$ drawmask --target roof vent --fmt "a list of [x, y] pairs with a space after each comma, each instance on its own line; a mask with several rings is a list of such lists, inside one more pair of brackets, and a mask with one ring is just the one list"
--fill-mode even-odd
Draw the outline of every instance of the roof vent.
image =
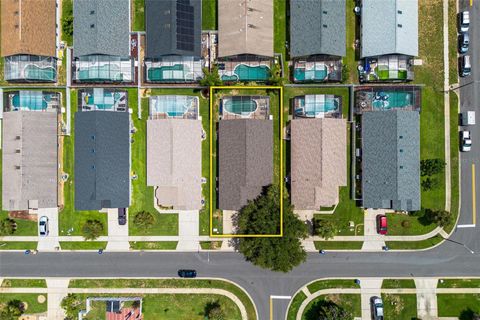
[[21, 166], [17, 165], [15, 165], [15, 169], [17, 170], [20, 170], [21, 168]]
[[399, 139], [403, 139], [403, 135], [401, 135], [400, 134]]
[[402, 14], [402, 10], [398, 10], [397, 12], [398, 14]]
[[400, 165], [400, 169], [403, 169], [403, 167], [404, 166]]
[[328, 27], [327, 24], [323, 24], [323, 27], [326, 28]]
[[15, 138], [15, 140], [20, 140], [21, 138], [18, 134]]
[[90, 12], [90, 16], [91, 15], [95, 14], [95, 10], [91, 10]]
[[19, 15], [19, 11], [14, 11], [14, 15], [17, 16]]
[[20, 149], [16, 149], [15, 152], [16, 153], [18, 154], [22, 152], [21, 151]]
[[398, 24], [396, 25], [400, 28], [402, 28], [402, 24]]
[[248, 24], [247, 27], [249, 28], [256, 29], [257, 27], [253, 24]]
[[329, 13], [325, 10], [324, 9], [323, 14], [326, 14]]
[[403, 149], [398, 150], [401, 152], [399, 153], [403, 153]]
[[95, 24], [91, 24], [90, 27], [90, 28], [94, 29], [92, 28], [95, 28]]

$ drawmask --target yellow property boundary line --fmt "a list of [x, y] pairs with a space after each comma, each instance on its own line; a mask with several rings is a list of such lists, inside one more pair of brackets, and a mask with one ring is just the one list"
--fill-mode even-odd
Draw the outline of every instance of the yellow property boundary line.
[[[283, 161], [283, 141], [282, 137], [283, 125], [283, 86], [212, 86], [210, 88], [209, 105], [210, 127], [209, 131], [210, 147], [210, 158], [209, 156], [210, 164], [210, 193], [209, 197], [210, 205], [210, 237], [225, 238], [237, 238], [260, 237], [283, 237]], [[280, 136], [280, 193], [280, 233], [278, 234], [216, 234], [213, 233], [213, 189], [214, 181], [216, 181], [213, 176], [213, 145], [212, 141], [213, 137], [213, 127], [214, 123], [213, 118], [213, 103], [214, 97], [213, 95], [215, 90], [236, 90], [234, 89], [243, 90], [268, 90], [270, 89], [279, 90], [280, 94], [280, 108], [279, 112], [280, 116], [280, 122], [279, 126]]]

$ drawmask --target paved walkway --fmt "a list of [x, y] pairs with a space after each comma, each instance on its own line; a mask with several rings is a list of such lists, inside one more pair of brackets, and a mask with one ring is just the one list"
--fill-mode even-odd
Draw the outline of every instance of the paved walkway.
[[234, 233], [234, 229], [232, 220], [232, 216], [237, 212], [235, 211], [227, 210], [223, 210], [222, 214], [223, 222], [223, 234], [230, 234]]
[[177, 246], [177, 250], [182, 251], [198, 251], [200, 246], [199, 231], [199, 212], [197, 209], [192, 211], [179, 211], [178, 215], [179, 235], [179, 240]]
[[383, 280], [382, 278], [359, 278], [360, 282], [361, 302], [362, 320], [371, 320], [371, 312], [370, 299], [372, 296], [376, 296], [381, 297], [381, 288]]
[[[127, 219], [127, 223], [124, 225], [119, 225], [118, 220], [118, 209], [107, 209], [108, 221], [108, 241], [107, 245], [106, 250], [111, 251], [128, 251], [130, 247], [128, 235], [129, 235], [128, 228], [128, 218]], [[127, 213], [127, 218], [128, 216], [128, 211]]]
[[417, 302], [417, 317], [423, 320], [438, 319], [438, 312], [436, 290], [438, 279], [434, 278], [415, 278], [414, 281], [415, 281]]
[[449, 50], [448, 27], [448, 0], [443, 0], [443, 36], [444, 70], [444, 118], [445, 162], [446, 163], [445, 170], [445, 210], [450, 211], [451, 207], [451, 166], [450, 143], [450, 105], [449, 92], [450, 88], [449, 83]]

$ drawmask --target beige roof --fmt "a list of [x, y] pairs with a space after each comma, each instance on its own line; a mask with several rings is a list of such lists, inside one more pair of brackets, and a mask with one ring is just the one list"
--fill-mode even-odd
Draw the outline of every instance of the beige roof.
[[347, 185], [346, 142], [346, 119], [316, 118], [314, 119], [294, 119], [291, 123], [291, 187], [292, 203], [297, 210], [317, 210], [322, 206], [334, 206], [338, 201], [338, 187]]
[[273, 0], [218, 0], [219, 36], [219, 57], [223, 57], [242, 54], [251, 54], [270, 57], [274, 56], [273, 47], [273, 35], [274, 31], [273, 26]]
[[173, 206], [174, 209], [183, 210], [198, 210], [202, 208], [201, 199], [202, 199], [201, 190], [201, 139], [202, 131], [201, 122], [197, 120], [185, 119], [159, 119], [159, 120], [147, 120], [147, 185], [152, 186], [157, 186], [156, 195], [159, 204], [168, 207]]
[[3, 113], [3, 146], [2, 159], [3, 163], [2, 174], [2, 209], [10, 211], [17, 210], [27, 210], [36, 203], [39, 208], [57, 208], [58, 161], [57, 154], [57, 114], [53, 112], [25, 111], [14, 111]]
[[2, 57], [19, 54], [26, 54], [44, 56], [56, 56], [56, 5], [55, 0], [1, 0], [1, 53]]

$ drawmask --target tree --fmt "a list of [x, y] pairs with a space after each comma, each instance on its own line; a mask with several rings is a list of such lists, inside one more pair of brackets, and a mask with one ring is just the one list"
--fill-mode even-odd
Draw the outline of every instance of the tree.
[[333, 221], [324, 219], [314, 219], [314, 233], [322, 237], [326, 240], [333, 238], [337, 233], [337, 227], [335, 223]]
[[134, 218], [134, 224], [139, 227], [145, 228], [146, 229], [150, 228], [154, 223], [155, 225], [156, 220], [155, 216], [151, 213], [146, 211], [141, 211], [136, 214]]
[[349, 77], [349, 71], [350, 73], [349, 66], [347, 64], [343, 64], [345, 65], [342, 65], [342, 67], [341, 82], [343, 83], [347, 81], [348, 81]]
[[220, 77], [218, 70], [218, 68], [215, 64], [210, 70], [207, 68], [203, 68], [204, 77], [198, 83], [202, 86], [220, 86], [224, 83], [223, 82]]
[[428, 221], [432, 223], [436, 223], [438, 226], [443, 227], [450, 224], [452, 221], [452, 217], [449, 211], [441, 210], [425, 209], [425, 216]]
[[271, 69], [270, 75], [268, 80], [268, 84], [270, 85], [277, 86], [282, 86], [284, 81], [283, 80], [280, 65], [276, 63], [275, 63]]
[[103, 233], [104, 227], [101, 221], [97, 220], [87, 220], [82, 227], [82, 231], [83, 235], [86, 240], [93, 240], [97, 238]]
[[325, 301], [319, 306], [318, 307], [318, 320], [349, 320], [353, 318], [353, 316], [351, 313], [344, 309], [340, 306], [331, 301]]
[[435, 174], [443, 172], [445, 166], [445, 162], [443, 160], [439, 159], [424, 159], [426, 160], [421, 160], [420, 167], [422, 177], [423, 176], [431, 176]]
[[425, 191], [431, 190], [439, 187], [439, 180], [435, 178], [432, 178], [428, 177], [421, 181], [422, 190]]
[[66, 35], [70, 37], [73, 36], [73, 14], [71, 11], [68, 15], [63, 18], [62, 19], [62, 32]]
[[13, 299], [15, 300], [9, 300], [7, 304], [3, 305], [0, 310], [0, 319], [7, 320], [16, 320], [23, 314], [24, 310], [24, 303], [17, 299]]
[[207, 319], [210, 320], [225, 320], [226, 318], [225, 313], [219, 304], [216, 306], [212, 307], [209, 311], [207, 315]]
[[[306, 257], [306, 253], [301, 244], [301, 240], [307, 236], [307, 230], [306, 226], [293, 212], [293, 208], [290, 203], [288, 196], [285, 193], [283, 201], [283, 237], [261, 237], [243, 238], [239, 239], [239, 251], [245, 256], [246, 260], [258, 266], [276, 271], [288, 272], [294, 267], [305, 261]], [[278, 234], [280, 230], [280, 190], [279, 186], [268, 186], [258, 198], [250, 202], [240, 210], [236, 220], [239, 234]]]
[[7, 217], [0, 221], [0, 235], [4, 236], [7, 235], [12, 235], [16, 230], [17, 226], [15, 220], [12, 219]]
[[70, 293], [61, 301], [61, 306], [64, 310], [68, 320], [78, 319], [78, 314], [82, 307], [82, 299], [76, 294]]

